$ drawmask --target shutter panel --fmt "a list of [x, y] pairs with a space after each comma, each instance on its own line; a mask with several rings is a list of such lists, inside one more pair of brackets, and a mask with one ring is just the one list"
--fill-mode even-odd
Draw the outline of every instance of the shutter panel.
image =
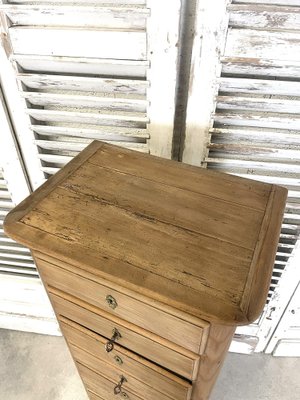
[[[44, 1], [12, 0], [0, 5], [2, 28], [2, 42], [11, 62], [3, 59], [3, 51], [0, 45], [0, 73], [7, 88], [7, 102], [13, 119], [14, 131], [9, 133], [10, 140], [15, 134], [15, 147], [6, 149], [0, 157], [8, 157], [5, 174], [9, 188], [14, 186], [14, 203], [18, 202], [29, 193], [28, 188], [15, 197], [17, 185], [13, 160], [24, 163], [32, 189], [37, 188], [44, 180], [57, 171], [94, 139], [102, 140], [135, 150], [171, 158], [172, 148], [178, 54], [179, 23], [181, 8], [181, 0], [166, 0], [162, 3], [155, 0], [120, 0], [90, 1], [82, 0]], [[27, 251], [3, 235], [0, 230], [0, 269], [3, 273], [0, 280], [0, 327], [57, 334], [58, 328], [40, 280], [31, 278], [37, 275]], [[16, 77], [19, 96], [14, 95]], [[15, 67], [13, 76], [10, 66]], [[2, 268], [1, 260], [6, 263]], [[20, 153], [16, 151], [19, 145]]]
[[229, 29], [224, 56], [222, 60], [222, 71], [214, 118], [208, 157], [204, 159], [208, 167], [241, 176], [285, 186], [289, 191], [288, 203], [284, 217], [275, 265], [267, 302], [272, 298], [281, 276], [286, 267], [299, 235], [300, 223], [300, 169], [299, 165], [300, 155], [300, 120], [298, 116], [300, 105], [298, 82], [300, 75], [298, 55], [300, 54], [300, 37], [298, 33], [300, 18], [299, 9], [295, 7], [286, 7], [262, 5], [243, 5], [235, 4], [229, 7]]
[[18, 244], [6, 236], [3, 230], [3, 222], [6, 215], [15, 205], [12, 201], [6, 182], [3, 175], [3, 170], [0, 166], [0, 274], [7, 274], [14, 275], [38, 277], [36, 269], [29, 250], [23, 246]]
[[[29, 187], [24, 168], [18, 149], [13, 125], [10, 116], [8, 105], [0, 84], [0, 122], [1, 126], [0, 145], [0, 327], [4, 328], [51, 334], [59, 334], [58, 326], [42, 284], [38, 278], [38, 274], [29, 250], [6, 236], [3, 230], [3, 222], [6, 215], [16, 204], [29, 194]], [[13, 107], [18, 103], [14, 101], [13, 86], [9, 86], [9, 69], [4, 75], [5, 61], [0, 50], [1, 66], [1, 76], [5, 76], [5, 87], [9, 92]]]
[[[207, 91], [201, 92], [202, 83], [196, 86], [193, 80], [198, 76], [191, 76], [192, 89], [187, 112], [187, 129], [185, 150], [183, 154], [184, 161], [227, 173], [285, 186], [289, 191], [288, 200], [281, 231], [280, 239], [265, 311], [255, 323], [249, 326], [238, 328], [237, 333], [244, 336], [244, 345], [257, 335], [260, 339], [255, 351], [263, 351], [280, 318], [279, 309], [284, 312], [277, 302], [280, 297], [281, 280], [291, 263], [295, 246], [299, 238], [300, 224], [300, 122], [298, 115], [300, 108], [299, 86], [300, 70], [300, 38], [299, 29], [300, 17], [299, 8], [282, 1], [235, 1], [227, 7], [228, 19], [228, 30], [225, 43], [212, 41], [210, 65], [204, 68], [214, 72]], [[206, 59], [201, 58], [201, 50], [194, 49], [193, 65], [196, 69], [198, 75]], [[204, 109], [205, 121], [195, 111], [198, 103], [204, 102], [209, 90], [212, 102], [207, 101]], [[256, 345], [254, 340], [252, 352]]]
[[28, 188], [22, 164], [19, 159], [18, 151], [13, 136], [13, 130], [1, 84], [0, 87], [0, 122], [1, 126], [0, 145], [0, 274], [30, 277], [39, 277], [29, 250], [6, 236], [3, 229], [3, 223], [6, 215], [17, 203], [29, 194], [29, 188]]
[[38, 3], [27, 1], [9, 1], [0, 8], [6, 17], [6, 31], [20, 91], [31, 123], [32, 137], [37, 148], [40, 167], [46, 178], [53, 174], [93, 140], [98, 139], [142, 152], [150, 152], [167, 158], [171, 158], [175, 101], [179, 22], [181, 2], [168, 0], [161, 4], [154, 0], [126, 1], [74, 1], [43, 1]]
[[[272, 338], [268, 345], [267, 352], [272, 352], [274, 356], [285, 356], [300, 357], [300, 321], [299, 317], [300, 311], [300, 285], [299, 283], [291, 299], [279, 324], [276, 329]], [[300, 261], [300, 257], [298, 257], [298, 262]]]

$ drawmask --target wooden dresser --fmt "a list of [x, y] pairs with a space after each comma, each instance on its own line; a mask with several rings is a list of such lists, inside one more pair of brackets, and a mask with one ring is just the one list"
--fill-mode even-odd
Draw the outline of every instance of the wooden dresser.
[[127, 150], [95, 141], [9, 214], [5, 221], [5, 229], [8, 235], [31, 249], [64, 335], [90, 398], [94, 400], [128, 399], [133, 400], [199, 400], [208, 399], [231, 341], [236, 326], [253, 322], [262, 311], [267, 296], [287, 192], [284, 188], [215, 172]]

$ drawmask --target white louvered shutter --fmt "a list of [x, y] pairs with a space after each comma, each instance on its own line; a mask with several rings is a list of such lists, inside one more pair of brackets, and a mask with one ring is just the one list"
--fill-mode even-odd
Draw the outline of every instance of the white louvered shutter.
[[[300, 357], [300, 289], [300, 285], [299, 283], [279, 324], [276, 329], [272, 338], [267, 347], [267, 352], [271, 352], [275, 356], [283, 356]], [[298, 264], [300, 261], [300, 256], [298, 259]]]
[[[7, 182], [11, 193], [17, 194], [14, 205], [30, 193], [25, 187], [26, 173], [32, 190], [37, 188], [44, 180], [57, 171], [94, 139], [98, 139], [136, 150], [170, 158], [172, 149], [178, 55], [179, 25], [181, 9], [181, 0], [166, 0], [160, 3], [156, 0], [52, 1], [21, 1], [0, 1], [2, 42], [10, 62], [8, 62], [0, 45], [0, 76], [6, 89], [7, 100], [13, 121], [14, 129], [0, 137], [0, 160], [7, 160], [6, 180], [1, 180], [3, 186]], [[28, 251], [7, 238], [0, 225], [0, 327], [57, 334], [58, 329], [46, 296]], [[0, 189], [2, 207], [12, 207], [7, 190], [5, 186]], [[15, 164], [10, 165], [13, 159], [25, 168], [19, 174], [21, 178], [17, 182]], [[3, 143], [11, 145], [4, 150]], [[1, 210], [1, 219], [7, 209]], [[22, 185], [17, 184], [22, 179]]]
[[0, 274], [4, 274], [26, 276], [33, 276], [37, 277], [38, 275], [29, 250], [21, 245], [18, 244], [6, 236], [3, 230], [3, 222], [6, 215], [14, 206], [11, 196], [8, 190], [7, 183], [4, 177], [3, 170], [0, 166]]
[[32, 134], [18, 137], [30, 177], [31, 175], [30, 154], [25, 154], [26, 143], [33, 140], [37, 147], [40, 166], [46, 178], [54, 173], [94, 139], [102, 140], [132, 149], [170, 158], [172, 151], [173, 125], [175, 106], [179, 22], [181, 0], [159, 2], [155, 0], [63, 1], [6, 1], [1, 7], [6, 26], [6, 48], [10, 48], [10, 58], [15, 66], [19, 87], [30, 121]]
[[[221, 2], [227, 9], [219, 21], [219, 26], [223, 26], [223, 34], [209, 43], [214, 47], [206, 49], [205, 44], [194, 49], [193, 59], [195, 76], [191, 77], [192, 86], [187, 115], [187, 129], [185, 150], [183, 154], [184, 161], [220, 171], [266, 182], [282, 185], [289, 190], [287, 206], [285, 212], [273, 274], [265, 310], [258, 321], [247, 327], [238, 328], [240, 345], [236, 343], [232, 347], [246, 352], [264, 350], [299, 280], [299, 274], [292, 265], [295, 245], [299, 239], [300, 221], [300, 121], [299, 117], [300, 103], [300, 10], [293, 1], [275, 0], [263, 1], [257, 0], [243, 1]], [[210, 80], [203, 95], [204, 82], [199, 79], [200, 70], [210, 70]], [[290, 268], [293, 272], [288, 288], [284, 287], [283, 278]], [[213, 38], [214, 32], [209, 26], [200, 26], [198, 33], [207, 29]], [[201, 112], [196, 105], [203, 102], [205, 106], [202, 117], [197, 117]], [[207, 5], [206, 14], [213, 16], [212, 5]], [[210, 54], [210, 59], [203, 56], [203, 50]], [[208, 92], [211, 102], [206, 100]]]
[[[13, 125], [10, 116], [8, 105], [5, 98], [1, 82], [0, 89], [0, 124], [1, 128], [0, 141], [0, 328], [6, 328], [52, 334], [58, 334], [58, 327], [48, 299], [45, 293], [29, 250], [6, 236], [3, 229], [3, 221], [8, 212], [25, 197], [29, 194], [29, 187], [22, 161], [15, 138]], [[1, 65], [1, 78], [3, 75], [5, 62], [0, 53]]]

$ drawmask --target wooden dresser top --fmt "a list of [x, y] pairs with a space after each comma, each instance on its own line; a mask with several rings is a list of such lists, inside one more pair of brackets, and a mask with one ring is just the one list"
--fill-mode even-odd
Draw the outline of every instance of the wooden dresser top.
[[5, 230], [9, 236], [35, 250], [45, 253], [93, 273], [105, 279], [199, 317], [230, 324], [243, 324], [251, 322], [258, 317], [266, 299], [278, 241], [287, 192], [284, 188], [203, 169], [135, 152], [95, 141], [11, 212], [5, 220]]

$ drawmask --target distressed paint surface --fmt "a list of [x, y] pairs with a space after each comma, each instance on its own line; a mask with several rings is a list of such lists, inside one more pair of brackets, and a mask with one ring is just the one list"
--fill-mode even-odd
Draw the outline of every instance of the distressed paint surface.
[[238, 329], [237, 333], [258, 337], [259, 341], [254, 351], [264, 351], [285, 308], [287, 299], [292, 289], [286, 286], [284, 277], [288, 275], [293, 279], [293, 272], [288, 273], [293, 259], [295, 245], [299, 239], [300, 221], [300, 121], [298, 116], [300, 108], [299, 85], [300, 72], [299, 9], [299, 1], [252, 0], [235, 2], [229, 8], [229, 28], [225, 54], [222, 58], [222, 71], [213, 127], [210, 131], [211, 137], [208, 156], [206, 160], [208, 168], [271, 183], [276, 183], [286, 187], [289, 192], [272, 279], [264, 312], [258, 321], [247, 328]]
[[218, 0], [217, 2], [205, 1], [198, 1], [196, 18], [195, 35], [191, 65], [191, 71], [189, 87], [189, 96], [187, 108], [185, 137], [182, 161], [194, 165], [202, 165], [207, 153], [206, 147], [209, 140], [209, 130], [212, 124], [212, 115], [215, 109], [215, 102], [218, 89], [218, 84], [217, 79], [221, 72], [221, 67], [220, 56], [223, 55], [227, 28], [228, 24], [228, 15], [225, 9], [230, 1], [224, 0]]

